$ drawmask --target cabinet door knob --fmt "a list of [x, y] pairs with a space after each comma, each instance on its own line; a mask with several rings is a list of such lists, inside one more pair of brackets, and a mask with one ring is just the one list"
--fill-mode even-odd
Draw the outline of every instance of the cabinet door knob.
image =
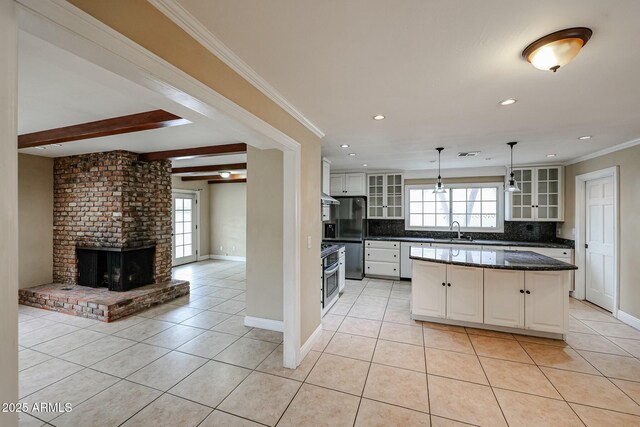
[[444, 282], [443, 281], [442, 286], [446, 286], [446, 283]]
[[521, 288], [520, 293], [524, 293], [524, 289], [523, 291]]
[[526, 292], [526, 294], [530, 294], [531, 293], [528, 289]]
[[449, 283], [446, 284], [448, 285], [446, 286], [451, 287], [451, 284]]

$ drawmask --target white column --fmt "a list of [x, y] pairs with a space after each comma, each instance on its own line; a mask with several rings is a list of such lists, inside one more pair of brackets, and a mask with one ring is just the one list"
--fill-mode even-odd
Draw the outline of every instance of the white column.
[[[18, 401], [17, 311], [18, 291], [18, 205], [17, 182], [17, 146], [16, 125], [17, 103], [17, 30], [16, 13], [14, 0], [0, 0], [0, 212], [0, 379], [0, 403]], [[17, 414], [0, 413], [0, 426], [17, 426]]]

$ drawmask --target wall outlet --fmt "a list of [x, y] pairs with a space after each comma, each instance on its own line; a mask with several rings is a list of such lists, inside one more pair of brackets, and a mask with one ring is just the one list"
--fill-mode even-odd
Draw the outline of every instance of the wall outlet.
[[307, 248], [310, 249], [311, 249], [312, 245], [312, 237], [309, 235], [307, 238]]

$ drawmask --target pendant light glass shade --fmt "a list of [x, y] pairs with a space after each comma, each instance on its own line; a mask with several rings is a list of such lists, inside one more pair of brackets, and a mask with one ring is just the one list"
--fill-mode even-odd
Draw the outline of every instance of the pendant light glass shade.
[[511, 153], [510, 156], [511, 159], [510, 164], [510, 174], [508, 182], [505, 188], [505, 192], [510, 193], [516, 192], [520, 192], [520, 190], [515, 179], [513, 169], [513, 148], [518, 142], [510, 142], [506, 144], [510, 146]]
[[441, 147], [440, 147], [435, 149], [438, 151], [438, 175], [437, 182], [434, 189], [433, 193], [442, 193], [446, 192], [446, 190], [442, 181], [440, 170], [441, 163], [440, 161], [441, 151], [445, 148]]

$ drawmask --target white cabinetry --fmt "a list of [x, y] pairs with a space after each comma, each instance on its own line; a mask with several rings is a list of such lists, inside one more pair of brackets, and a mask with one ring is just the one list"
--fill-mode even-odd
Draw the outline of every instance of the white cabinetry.
[[411, 309], [412, 315], [446, 318], [446, 288], [447, 269], [445, 264], [426, 262], [414, 263], [413, 272]]
[[388, 174], [372, 174], [367, 176], [367, 190], [368, 212], [368, 218], [375, 219], [383, 218], [392, 219], [403, 219], [403, 175], [399, 173], [390, 173]]
[[390, 241], [377, 241], [367, 240], [365, 243], [365, 275], [392, 278], [400, 278], [400, 242]]
[[483, 284], [482, 269], [461, 266], [424, 262], [420, 262], [413, 265], [414, 279], [412, 283], [412, 313], [425, 316], [445, 318], [454, 320], [481, 323], [483, 319]]
[[[323, 159], [322, 170], [322, 192], [326, 194], [330, 194], [331, 190], [330, 165], [330, 161], [326, 159]], [[322, 205], [322, 221], [326, 221], [330, 219], [330, 205]]]
[[545, 166], [541, 167], [525, 167], [512, 169], [521, 192], [509, 193], [506, 206], [506, 219], [512, 221], [564, 221], [564, 168], [560, 166]]
[[339, 265], [338, 276], [339, 288], [339, 292], [343, 291], [346, 285], [346, 273], [345, 252], [346, 252], [343, 246], [339, 251]]
[[420, 248], [423, 247], [429, 247], [432, 245], [430, 243], [408, 242], [401, 242], [400, 265], [400, 278], [412, 278], [412, 261], [410, 258], [410, 247], [416, 247]]
[[344, 173], [342, 174], [330, 174], [330, 196], [366, 196], [365, 179], [365, 173]]
[[525, 329], [557, 333], [565, 333], [567, 327], [568, 317], [568, 293], [565, 285], [568, 279], [569, 272], [545, 271], [527, 271], [525, 277]]
[[[572, 264], [574, 261], [574, 253], [573, 249], [559, 248], [549, 248], [527, 247], [512, 247], [509, 249], [516, 251], [529, 251], [541, 254], [555, 259], [564, 262]], [[569, 274], [570, 290], [575, 290], [575, 274], [572, 270]]]
[[517, 328], [524, 328], [525, 322], [525, 314], [524, 271], [505, 270], [493, 269], [484, 269], [484, 323], [491, 325], [503, 326]]

